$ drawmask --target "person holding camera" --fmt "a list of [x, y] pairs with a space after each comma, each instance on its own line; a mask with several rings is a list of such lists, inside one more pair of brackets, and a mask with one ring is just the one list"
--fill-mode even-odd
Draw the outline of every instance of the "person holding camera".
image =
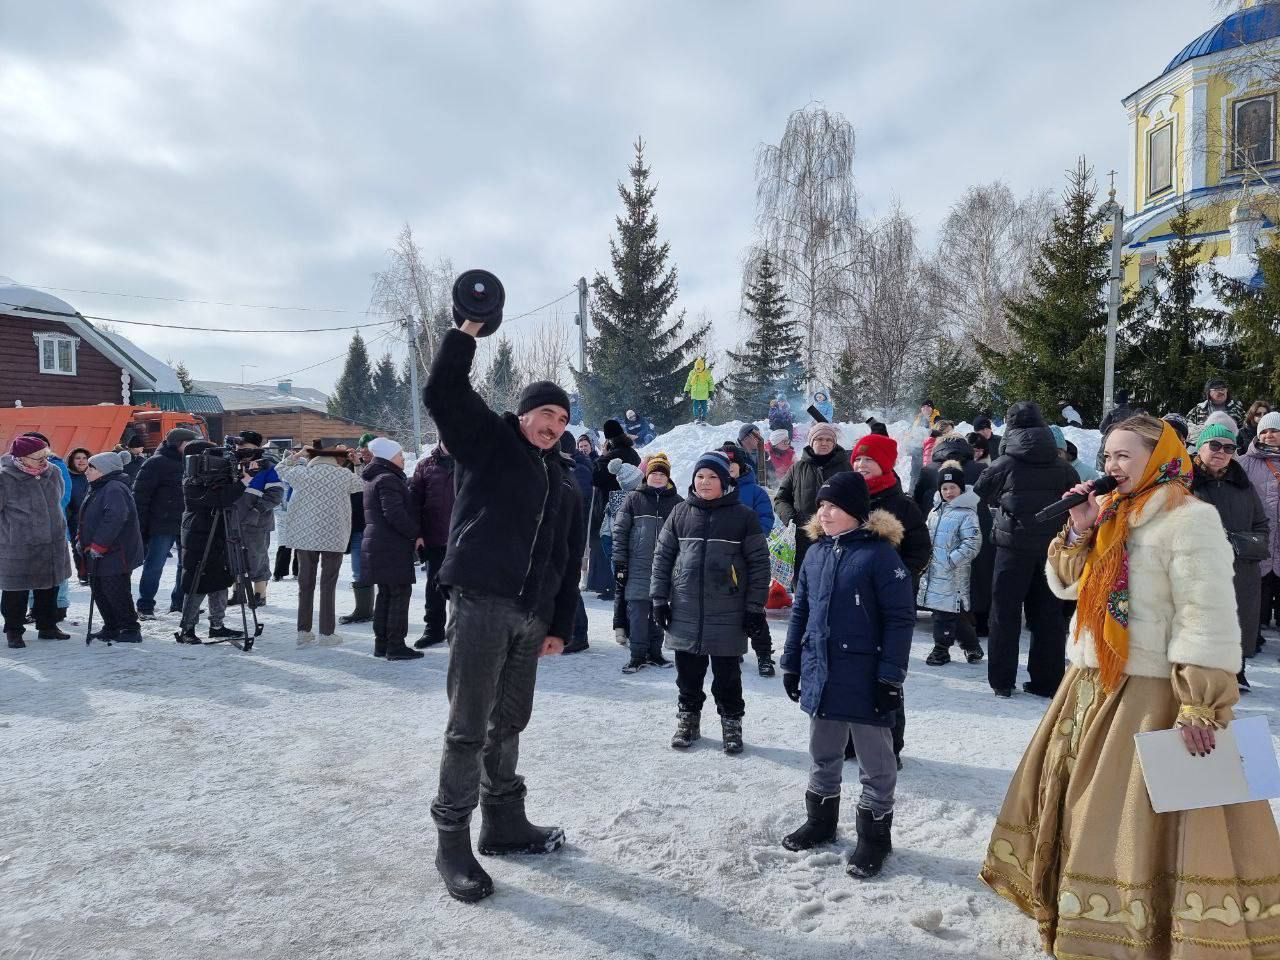
[[[144, 548], [144, 562], [139, 584], [136, 610], [142, 620], [153, 620], [160, 579], [171, 550], [179, 540], [184, 510], [183, 489], [184, 453], [187, 446], [199, 438], [194, 431], [184, 428], [174, 428], [166, 434], [164, 442], [141, 466], [134, 479], [133, 490]], [[182, 608], [181, 575], [180, 571], [170, 596], [170, 612], [180, 612]]]
[[320, 585], [319, 641], [322, 646], [337, 646], [343, 639], [336, 634], [336, 588], [344, 554], [351, 540], [352, 518], [352, 496], [363, 493], [364, 483], [360, 477], [346, 467], [351, 452], [344, 446], [326, 448], [319, 439], [304, 450], [305, 458], [296, 454], [284, 460], [277, 473], [291, 489], [285, 544], [295, 550], [299, 566], [299, 587], [297, 621], [297, 646], [304, 647], [316, 642], [316, 635], [312, 632], [317, 571]]
[[[248, 600], [254, 608], [266, 605], [267, 586], [271, 576], [270, 539], [275, 526], [275, 511], [283, 500], [285, 486], [276, 469], [277, 459], [258, 446], [241, 446], [237, 453], [238, 459], [248, 467], [247, 471], [251, 477], [246, 490], [246, 496], [237, 502], [236, 513], [248, 559], [249, 577], [253, 584], [253, 595]], [[250, 435], [260, 443], [261, 435], [246, 430], [242, 436]]]
[[209, 441], [199, 440], [187, 444], [184, 453], [187, 466], [183, 484], [184, 510], [181, 537], [182, 586], [185, 594], [177, 642], [195, 645], [203, 642], [195, 632], [202, 603], [208, 598], [209, 639], [237, 638], [242, 633], [223, 625], [229, 590], [235, 581], [228, 555], [227, 529], [221, 518], [222, 512], [234, 507], [243, 496], [251, 478], [245, 465], [238, 463], [231, 452], [217, 447]]
[[531, 383], [521, 394], [516, 413], [497, 414], [488, 407], [469, 381], [481, 324], [471, 320], [445, 334], [434, 360], [422, 398], [454, 460], [457, 495], [440, 579], [452, 605], [446, 630], [451, 649], [447, 685], [450, 708], [440, 769], [439, 789], [431, 810], [438, 832], [436, 866], [451, 896], [471, 903], [493, 894], [492, 880], [472, 855], [469, 823], [478, 801], [483, 814], [478, 846], [483, 854], [546, 853], [564, 844], [563, 830], [532, 825], [525, 816], [525, 784], [516, 771], [520, 735], [530, 720], [539, 657], [560, 654], [573, 628], [585, 534], [580, 500], [570, 466], [560, 454], [559, 441], [570, 416], [570, 399], [564, 390], [548, 380]]

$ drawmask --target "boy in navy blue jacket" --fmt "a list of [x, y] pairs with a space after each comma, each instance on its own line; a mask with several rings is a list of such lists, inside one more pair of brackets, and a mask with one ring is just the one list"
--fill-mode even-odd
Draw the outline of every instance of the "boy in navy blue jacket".
[[806, 797], [807, 822], [782, 841], [787, 850], [802, 850], [833, 839], [836, 834], [845, 746], [851, 734], [859, 760], [862, 791], [857, 810], [857, 845], [849, 860], [848, 874], [861, 878], [877, 876], [891, 847], [892, 812], [897, 775], [892, 736], [893, 717], [901, 705], [915, 615], [912, 578], [895, 549], [903, 537], [903, 525], [885, 510], [870, 511], [870, 496], [863, 476], [853, 472], [834, 475], [817, 493], [818, 512], [806, 531], [816, 544], [808, 551], [798, 579], [793, 609], [781, 665], [785, 691], [810, 717], [810, 754], [813, 762]]

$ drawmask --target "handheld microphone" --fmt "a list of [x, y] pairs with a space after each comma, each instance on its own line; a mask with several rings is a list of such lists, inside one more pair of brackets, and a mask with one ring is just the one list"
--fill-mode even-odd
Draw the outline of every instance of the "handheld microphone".
[[[1039, 511], [1035, 517], [1036, 524], [1046, 524], [1054, 521], [1067, 514], [1073, 508], [1087, 501], [1088, 494], [1073, 493]], [[1094, 494], [1100, 495], [1111, 492], [1117, 488], [1120, 483], [1114, 478], [1108, 475], [1100, 478], [1092, 483], [1091, 489]]]

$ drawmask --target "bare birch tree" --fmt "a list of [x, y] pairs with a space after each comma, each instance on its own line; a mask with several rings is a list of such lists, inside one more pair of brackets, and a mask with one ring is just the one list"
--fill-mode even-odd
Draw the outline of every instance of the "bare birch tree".
[[838, 322], [846, 378], [851, 363], [859, 385], [868, 395], [861, 398], [864, 406], [874, 406], [887, 412], [897, 406], [915, 385], [939, 327], [932, 306], [913, 221], [897, 207], [889, 215], [864, 232], [858, 253], [862, 268], [856, 272], [847, 295], [852, 311]]
[[371, 312], [406, 322], [411, 318], [418, 328], [418, 343], [422, 363], [428, 366], [434, 357], [444, 333], [452, 326], [451, 310], [454, 269], [449, 258], [439, 257], [432, 266], [427, 264], [407, 222], [389, 251], [387, 268], [374, 274], [371, 301]]
[[776, 259], [788, 298], [804, 331], [803, 359], [809, 372], [826, 365], [820, 362], [823, 332], [837, 318], [848, 291], [859, 232], [858, 199], [854, 179], [855, 132], [851, 123], [840, 114], [831, 112], [817, 103], [791, 113], [779, 144], [762, 146], [757, 157], [757, 218], [762, 241]]
[[971, 187], [953, 206], [941, 227], [937, 250], [928, 267], [928, 278], [937, 313], [958, 346], [969, 356], [975, 355], [977, 343], [1002, 348], [1009, 335], [1003, 308], [1007, 300], [1025, 290], [1029, 265], [1052, 220], [1053, 200], [1049, 191], [1033, 192], [1019, 202], [1005, 183], [996, 181]]
[[543, 319], [534, 327], [520, 331], [523, 335], [517, 346], [518, 362], [526, 382], [545, 380], [565, 384], [570, 364], [572, 339], [569, 327], [558, 312]]

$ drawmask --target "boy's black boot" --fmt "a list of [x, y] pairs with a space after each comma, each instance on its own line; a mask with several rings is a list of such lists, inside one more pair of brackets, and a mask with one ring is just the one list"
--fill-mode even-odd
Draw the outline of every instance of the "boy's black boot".
[[925, 661], [927, 665], [934, 666], [940, 666], [949, 663], [951, 660], [949, 649], [941, 645], [935, 644]]
[[840, 794], [825, 798], [811, 791], [807, 791], [805, 795], [807, 818], [803, 825], [783, 839], [782, 844], [787, 850], [796, 851], [807, 850], [817, 845], [831, 841], [836, 835], [839, 814]]
[[672, 748], [684, 749], [689, 747], [700, 738], [700, 712], [680, 710], [677, 716], [677, 730], [671, 741]]
[[727, 754], [737, 754], [743, 752], [742, 716], [721, 716], [723, 752]]
[[858, 839], [856, 848], [850, 856], [847, 869], [848, 875], [861, 879], [873, 878], [880, 873], [884, 862], [892, 848], [891, 843], [892, 811], [877, 818], [869, 808], [858, 806], [856, 818]]

